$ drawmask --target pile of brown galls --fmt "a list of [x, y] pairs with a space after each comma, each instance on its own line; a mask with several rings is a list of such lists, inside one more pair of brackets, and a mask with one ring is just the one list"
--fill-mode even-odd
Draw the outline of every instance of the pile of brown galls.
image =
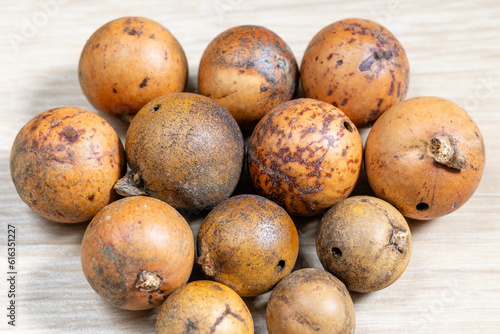
[[[89, 38], [81, 55], [77, 74], [84, 94], [96, 109], [130, 123], [124, 148], [115, 130], [96, 113], [70, 106], [43, 111], [21, 129], [13, 145], [10, 162], [12, 179], [21, 198], [42, 217], [62, 223], [89, 222], [81, 246], [82, 269], [91, 287], [108, 302], [122, 309], [139, 310], [160, 306], [156, 326], [156, 333], [253, 333], [253, 319], [242, 297], [257, 296], [272, 290], [267, 308], [268, 333], [353, 333], [355, 329], [354, 306], [348, 291], [369, 292], [384, 289], [398, 279], [407, 267], [411, 252], [411, 233], [405, 218], [432, 219], [454, 212], [470, 198], [480, 182], [486, 155], [482, 135], [471, 117], [455, 103], [438, 97], [419, 97], [405, 100], [409, 84], [409, 64], [403, 47], [389, 31], [374, 22], [350, 18], [326, 26], [311, 39], [299, 67], [288, 45], [275, 33], [261, 26], [238, 26], [224, 31], [209, 44], [201, 59], [198, 76], [198, 94], [184, 92], [188, 76], [188, 63], [181, 45], [164, 26], [143, 17], [125, 17], [105, 24]], [[293, 271], [299, 250], [299, 237], [291, 216], [322, 216], [316, 240], [318, 258], [325, 269], [304, 268]], [[349, 196], [357, 182], [363, 164], [374, 196]], [[196, 243], [191, 229], [182, 214], [190, 211], [208, 212], [200, 227]], [[239, 181], [251, 183], [256, 194], [234, 194]], [[189, 281], [194, 265], [199, 265], [207, 279]], [[364, 148], [357, 127], [371, 126]], [[299, 80], [306, 97], [297, 99]], [[243, 132], [252, 132], [245, 142]]]

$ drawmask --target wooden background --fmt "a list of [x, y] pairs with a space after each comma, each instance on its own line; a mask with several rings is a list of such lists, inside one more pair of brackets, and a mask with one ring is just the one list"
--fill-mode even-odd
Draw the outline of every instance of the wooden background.
[[[168, 28], [182, 44], [188, 57], [190, 74], [189, 90], [195, 90], [198, 64], [205, 48], [214, 37], [225, 29], [242, 24], [262, 25], [274, 31], [288, 43], [300, 64], [306, 45], [317, 31], [336, 20], [351, 17], [367, 18], [383, 24], [396, 35], [405, 48], [411, 65], [409, 97], [432, 95], [447, 98], [464, 107], [476, 121], [485, 139], [487, 162], [482, 181], [474, 196], [461, 208], [451, 215], [426, 222], [411, 221], [413, 252], [409, 267], [398, 281], [384, 290], [368, 294], [353, 294], [358, 333], [500, 333], [500, 140], [500, 2], [496, 0], [467, 1], [443, 0], [324, 1], [216, 0], [199, 1], [37, 0], [15, 1], [0, 0], [0, 271], [0, 330], [13, 330], [7, 323], [7, 224], [15, 225], [17, 232], [16, 328], [17, 332], [92, 333], [153, 333], [157, 310], [134, 312], [113, 308], [98, 296], [86, 282], [80, 266], [80, 243], [87, 224], [63, 225], [40, 218], [20, 200], [11, 181], [8, 162], [12, 143], [19, 129], [35, 115], [49, 108], [70, 105], [94, 110], [82, 95], [77, 76], [77, 64], [84, 42], [102, 24], [122, 16], [143, 16], [156, 20]], [[297, 267], [321, 267], [315, 251], [314, 240], [318, 219], [295, 219], [300, 235], [300, 253]], [[254, 316], [256, 333], [265, 333], [265, 309], [269, 293], [257, 298], [245, 299]], [[126, 127], [118, 121], [107, 118], [124, 139]], [[203, 217], [187, 217], [196, 234]], [[366, 193], [369, 189], [362, 178], [355, 193]], [[369, 128], [362, 131], [364, 139]]]

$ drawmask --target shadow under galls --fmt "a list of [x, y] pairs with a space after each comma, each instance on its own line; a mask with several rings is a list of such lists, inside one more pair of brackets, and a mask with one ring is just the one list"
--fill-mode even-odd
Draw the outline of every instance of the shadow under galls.
[[359, 303], [363, 302], [364, 299], [368, 298], [369, 293], [363, 293], [359, 292], [349, 291], [349, 293], [354, 304], [355, 305]]
[[418, 238], [418, 234], [430, 224], [434, 221], [434, 219], [426, 220], [419, 220], [405, 217], [411, 232], [412, 240], [414, 240]]
[[[316, 238], [318, 231], [320, 222], [322, 215], [304, 216], [292, 215], [291, 217], [296, 227], [299, 238], [299, 251], [297, 260], [294, 266], [293, 271], [306, 268], [314, 268], [323, 269], [316, 252]], [[309, 249], [309, 252], [305, 251]]]
[[42, 218], [45, 224], [44, 229], [48, 231], [55, 239], [59, 240], [65, 236], [71, 235], [74, 237], [76, 244], [80, 245], [83, 239], [84, 234], [91, 220], [88, 220], [84, 222], [76, 223], [63, 223], [57, 222]]
[[188, 80], [184, 91], [185, 92], [197, 94], [199, 94], [198, 90], [198, 86], [197, 82], [198, 78], [196, 73], [194, 74], [189, 74]]
[[[51, 239], [55, 241], [55, 243], [74, 244], [80, 245], [81, 243], [86, 229], [91, 220], [78, 223], [63, 223], [54, 221], [43, 217], [33, 210], [26, 206], [25, 214], [30, 217], [31, 226], [32, 229], [41, 231], [36, 233], [41, 233], [49, 235]], [[45, 237], [40, 237], [45, 239]]]

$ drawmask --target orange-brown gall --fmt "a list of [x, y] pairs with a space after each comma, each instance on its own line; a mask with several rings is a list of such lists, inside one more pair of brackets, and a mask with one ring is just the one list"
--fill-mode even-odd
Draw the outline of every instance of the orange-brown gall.
[[98, 110], [127, 120], [148, 102], [164, 94], [183, 91], [186, 85], [188, 76], [188, 69], [187, 60], [182, 47], [173, 35], [164, 27], [158, 23], [149, 19], [141, 17], [123, 17], [107, 23], [94, 32], [85, 45], [81, 54], [78, 69], [80, 85], [89, 102]]
[[297, 259], [299, 246], [297, 230], [292, 220], [283, 208], [264, 198], [256, 195], [239, 195], [228, 199], [220, 204], [209, 213], [201, 225], [198, 236], [198, 262], [207, 276], [234, 289], [240, 296], [247, 297], [260, 295], [272, 289], [274, 285], [291, 272]]
[[342, 281], [350, 291], [363, 292], [370, 292], [383, 289], [395, 282], [404, 272], [409, 262], [411, 254], [411, 235], [409, 227], [405, 219], [398, 210], [388, 203], [378, 198], [367, 196], [354, 196], [341, 201], [328, 210], [321, 221], [316, 241], [317, 254], [324, 268]]
[[253, 128], [261, 117], [280, 104], [292, 99], [296, 91], [298, 82], [298, 69], [295, 58], [287, 44], [275, 33], [261, 26], [238, 26], [229, 29], [220, 34], [208, 45], [201, 59], [198, 76], [198, 84], [200, 93], [213, 99], [228, 109], [242, 128]]
[[64, 107], [47, 110], [41, 113], [28, 122], [17, 134], [12, 147], [10, 159], [10, 168], [12, 180], [21, 199], [32, 209], [45, 218], [62, 223], [76, 223], [88, 221], [104, 207], [117, 198], [113, 185], [124, 174], [126, 165], [124, 150], [118, 134], [103, 118], [92, 112], [74, 107]]
[[359, 127], [371, 124], [385, 111], [405, 98], [409, 84], [409, 64], [403, 47], [390, 31], [375, 22], [359, 19], [347, 19], [330, 24], [317, 33], [310, 42], [303, 57], [300, 71], [302, 86], [307, 97], [318, 99], [332, 104], [339, 108]]
[[117, 307], [130, 310], [141, 310], [153, 308], [161, 305], [168, 295], [188, 281], [193, 267], [194, 259], [194, 237], [188, 224], [180, 214], [168, 204], [156, 199], [140, 196], [123, 198], [107, 206], [97, 214], [88, 226], [83, 237], [81, 249], [81, 262], [83, 271], [87, 280], [93, 289], [108, 302]]
[[229, 197], [238, 183], [242, 168], [244, 152], [243, 138], [240, 129], [234, 119], [225, 108], [205, 96], [189, 93], [172, 93], [158, 98], [145, 105], [132, 120], [126, 136], [126, 152], [131, 172], [114, 187], [123, 195], [147, 195], [163, 200], [178, 209], [206, 210], [214, 207], [223, 200]]
[[223, 284], [211, 281], [201, 280], [191, 282], [179, 288], [170, 295], [159, 310], [156, 323], [156, 334], [184, 333], [200, 333], [223, 334], [237, 333], [240, 334], [254, 334], [254, 328], [252, 316], [245, 303], [236, 292]]
[[258, 193], [274, 201], [285, 208], [290, 214], [305, 215], [314, 215], [319, 214], [351, 193], [358, 179], [362, 161], [362, 142], [356, 127], [341, 110], [327, 103], [311, 99], [298, 99], [284, 103], [263, 117], [253, 132], [248, 152], [249, 171], [255, 187]]
[[267, 304], [266, 315], [267, 330], [269, 334], [306, 334], [310, 333], [349, 334], [355, 333], [355, 318], [353, 302], [344, 284], [330, 273], [320, 269], [308, 268], [295, 271], [280, 281], [273, 291]]
[[374, 125], [366, 139], [365, 162], [368, 182], [377, 196], [391, 203], [406, 217], [423, 220], [433, 219], [450, 213], [461, 207], [473, 194], [480, 182], [485, 164], [485, 149], [482, 135], [476, 124], [467, 112], [453, 102], [438, 97], [418, 97], [403, 102], [384, 113]]

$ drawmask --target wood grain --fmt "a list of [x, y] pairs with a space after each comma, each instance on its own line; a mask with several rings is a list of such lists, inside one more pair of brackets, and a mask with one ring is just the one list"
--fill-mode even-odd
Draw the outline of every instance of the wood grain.
[[[383, 24], [394, 33], [406, 49], [411, 68], [409, 97], [431, 95], [447, 98], [464, 107], [477, 123], [485, 139], [487, 162], [482, 181], [474, 196], [454, 214], [426, 222], [410, 221], [413, 238], [413, 253], [408, 269], [398, 281], [384, 290], [368, 294], [352, 294], [355, 305], [358, 333], [499, 333], [500, 327], [500, 158], [498, 133], [500, 126], [500, 4], [497, 0], [464, 1], [436, 0], [314, 1], [215, 0], [203, 1], [86, 1], [68, 0], [12, 1], [0, 0], [0, 89], [0, 310], [0, 331], [15, 330], [20, 333], [153, 333], [156, 310], [133, 312], [114, 308], [97, 296], [86, 282], [80, 266], [80, 244], [86, 224], [66, 225], [46, 221], [30, 210], [19, 198], [10, 179], [9, 160], [11, 146], [17, 132], [29, 119], [48, 108], [70, 105], [94, 110], [82, 94], [76, 73], [79, 55], [87, 38], [101, 25], [114, 18], [131, 15], [148, 17], [162, 23], [178, 38], [188, 57], [190, 76], [189, 91], [195, 91], [198, 65], [204, 49], [217, 34], [230, 27], [242, 24], [258, 24], [273, 30], [288, 43], [299, 63], [309, 40], [323, 27], [337, 20], [350, 17], [367, 18]], [[17, 236], [16, 328], [7, 325], [7, 227], [8, 223], [16, 226]], [[319, 219], [295, 218], [295, 222], [300, 233], [300, 253], [296, 268], [321, 267], [315, 251], [315, 235]], [[245, 299], [254, 317], [256, 333], [266, 333], [265, 311], [268, 294], [255, 298]], [[106, 117], [124, 139], [126, 128], [121, 122]], [[196, 235], [203, 216], [187, 217]], [[370, 192], [363, 177], [355, 190], [357, 194]], [[199, 277], [199, 269], [194, 272], [194, 278]], [[362, 131], [364, 139], [369, 128]]]

